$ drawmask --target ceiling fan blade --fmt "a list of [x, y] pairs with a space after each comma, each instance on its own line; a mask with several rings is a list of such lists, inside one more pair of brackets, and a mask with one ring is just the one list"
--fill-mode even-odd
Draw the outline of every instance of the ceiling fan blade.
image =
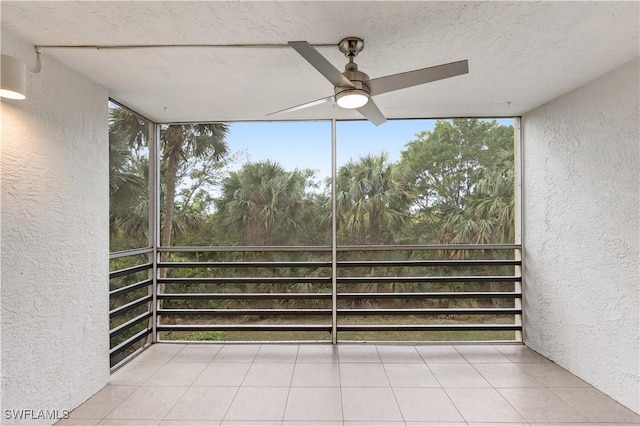
[[328, 96], [330, 97], [323, 98], [285, 109], [273, 112], [266, 115], [269, 116], [278, 114], [291, 112], [311, 107], [333, 101], [334, 96]]
[[373, 100], [373, 99], [369, 98], [368, 102], [363, 107], [356, 109], [359, 113], [374, 125], [378, 126], [386, 122], [386, 119]]
[[348, 87], [354, 87], [350, 80], [348, 79], [311, 45], [305, 41], [291, 41], [287, 43], [292, 47], [314, 67], [318, 71], [335, 86]]
[[454, 62], [437, 66], [420, 69], [402, 73], [391, 75], [370, 80], [366, 83], [371, 90], [371, 96], [377, 95], [430, 82], [448, 78], [468, 73], [468, 60]]

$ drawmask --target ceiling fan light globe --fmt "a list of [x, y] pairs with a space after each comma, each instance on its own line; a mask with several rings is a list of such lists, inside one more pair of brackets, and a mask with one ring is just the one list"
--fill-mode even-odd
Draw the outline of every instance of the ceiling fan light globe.
[[341, 108], [350, 109], [356, 109], [361, 107], [367, 104], [369, 97], [367, 93], [363, 90], [355, 89], [357, 90], [350, 90], [344, 91], [336, 95], [336, 102]]

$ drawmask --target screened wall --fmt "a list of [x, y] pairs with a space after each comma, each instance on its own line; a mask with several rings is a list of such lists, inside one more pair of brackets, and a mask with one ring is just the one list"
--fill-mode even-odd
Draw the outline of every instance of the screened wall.
[[[519, 340], [521, 328], [519, 218], [518, 119], [391, 120], [378, 128], [366, 121], [250, 122], [152, 125], [119, 106], [110, 121], [112, 133], [120, 132], [124, 136], [112, 139], [113, 178], [127, 171], [128, 178], [112, 195], [112, 250], [151, 246], [149, 268], [136, 272], [152, 281], [149, 334], [159, 340], [259, 341], [402, 341]], [[149, 155], [148, 141], [158, 141], [157, 155]], [[130, 198], [117, 198], [116, 193], [130, 194]], [[157, 174], [150, 179], [150, 162]]]

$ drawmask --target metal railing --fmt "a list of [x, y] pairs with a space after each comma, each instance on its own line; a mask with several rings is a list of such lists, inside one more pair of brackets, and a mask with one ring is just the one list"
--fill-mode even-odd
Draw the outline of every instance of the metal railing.
[[153, 267], [152, 248], [145, 248], [111, 253], [110, 257], [109, 290], [110, 354], [110, 364], [112, 368], [116, 368], [134, 356], [149, 344], [149, 338], [152, 334], [153, 300], [153, 277], [151, 273]]
[[[337, 250], [336, 271], [332, 273], [331, 247], [175, 247], [158, 249], [167, 260], [158, 263], [157, 324], [158, 340], [273, 341], [278, 340], [347, 341], [417, 341], [446, 340], [519, 341], [522, 328], [520, 245], [495, 245], [375, 246], [339, 246]], [[144, 305], [147, 298], [137, 300]]]

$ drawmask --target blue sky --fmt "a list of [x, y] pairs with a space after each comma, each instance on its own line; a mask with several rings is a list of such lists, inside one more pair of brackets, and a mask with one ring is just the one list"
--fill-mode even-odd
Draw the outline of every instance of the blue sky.
[[[318, 177], [330, 176], [331, 166], [331, 121], [293, 121], [291, 122], [232, 122], [227, 140], [232, 154], [241, 151], [246, 152], [246, 161], [254, 162], [269, 159], [278, 163], [287, 170], [308, 168], [318, 170]], [[426, 130], [432, 130], [436, 120], [412, 119], [410, 120], [391, 120], [377, 127], [366, 121], [338, 121], [337, 126], [337, 159], [338, 167], [352, 159], [356, 160], [362, 156], [383, 152], [387, 152], [391, 161], [397, 161], [406, 143], [415, 139], [417, 134]], [[513, 123], [513, 119], [499, 119], [500, 124], [509, 125]]]

